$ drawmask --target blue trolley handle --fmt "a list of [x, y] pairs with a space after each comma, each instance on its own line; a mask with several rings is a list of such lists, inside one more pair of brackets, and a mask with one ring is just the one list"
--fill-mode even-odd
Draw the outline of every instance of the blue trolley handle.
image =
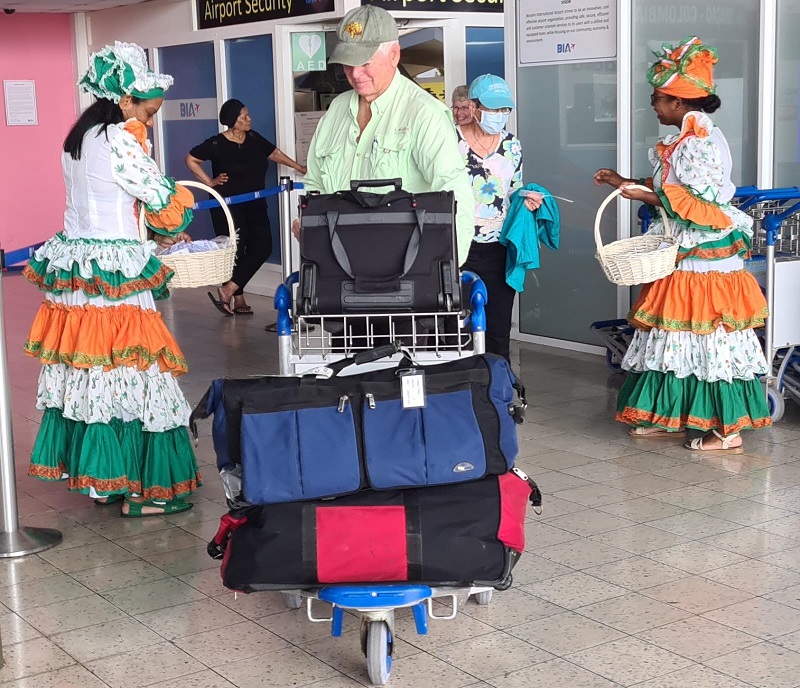
[[486, 287], [483, 281], [476, 273], [469, 271], [463, 271], [461, 274], [461, 283], [470, 287], [470, 291], [469, 300], [471, 308], [471, 312], [469, 318], [470, 329], [474, 332], [486, 332], [486, 321], [485, 306], [488, 301], [488, 295]]

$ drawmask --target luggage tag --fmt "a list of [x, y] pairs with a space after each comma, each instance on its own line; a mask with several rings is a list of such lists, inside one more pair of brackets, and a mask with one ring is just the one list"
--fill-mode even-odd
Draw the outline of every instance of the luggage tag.
[[425, 372], [421, 369], [415, 368], [401, 369], [397, 373], [401, 380], [401, 391], [402, 405], [403, 409], [422, 408], [426, 406]]

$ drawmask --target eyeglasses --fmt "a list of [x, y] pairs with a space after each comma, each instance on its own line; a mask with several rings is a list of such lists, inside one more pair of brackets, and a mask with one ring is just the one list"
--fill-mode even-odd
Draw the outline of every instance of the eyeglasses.
[[452, 106], [451, 109], [454, 113], [464, 112], [468, 112], [470, 108], [469, 104], [466, 106]]
[[667, 99], [670, 97], [669, 96], [662, 94], [656, 94], [654, 93], [650, 95], [650, 102], [651, 106], [655, 105], [655, 103], [661, 100]]
[[481, 107], [481, 109], [487, 112], [496, 113], [508, 114], [511, 112], [511, 108], [506, 107], [502, 108], [492, 109], [484, 107]]

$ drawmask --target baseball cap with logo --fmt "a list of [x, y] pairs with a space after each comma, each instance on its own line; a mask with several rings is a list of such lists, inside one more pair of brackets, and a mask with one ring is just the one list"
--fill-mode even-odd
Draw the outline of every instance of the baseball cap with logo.
[[329, 61], [349, 66], [360, 66], [369, 62], [382, 43], [398, 40], [399, 36], [396, 21], [385, 9], [371, 5], [366, 5], [354, 9], [346, 14], [337, 27], [337, 36], [338, 42], [333, 51]]
[[489, 74], [485, 74], [476, 78], [469, 87], [469, 98], [477, 100], [485, 107], [489, 109], [494, 110], [505, 108], [514, 108], [515, 106], [510, 88], [505, 80], [495, 75]]

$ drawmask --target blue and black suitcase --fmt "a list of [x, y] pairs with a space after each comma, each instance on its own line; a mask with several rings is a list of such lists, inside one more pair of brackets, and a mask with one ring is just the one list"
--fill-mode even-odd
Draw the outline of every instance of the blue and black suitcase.
[[[220, 471], [241, 473], [243, 502], [252, 505], [276, 504], [348, 495], [364, 489], [393, 490], [468, 482], [506, 473], [514, 464], [518, 450], [516, 428], [525, 407], [524, 389], [504, 358], [486, 354], [417, 369], [409, 363], [369, 373], [320, 379], [313, 377], [269, 377], [215, 380], [192, 416], [196, 436], [196, 419], [213, 416], [213, 439]], [[425, 379], [425, 405], [420, 408], [403, 408], [402, 391], [404, 373], [423, 371]]]

